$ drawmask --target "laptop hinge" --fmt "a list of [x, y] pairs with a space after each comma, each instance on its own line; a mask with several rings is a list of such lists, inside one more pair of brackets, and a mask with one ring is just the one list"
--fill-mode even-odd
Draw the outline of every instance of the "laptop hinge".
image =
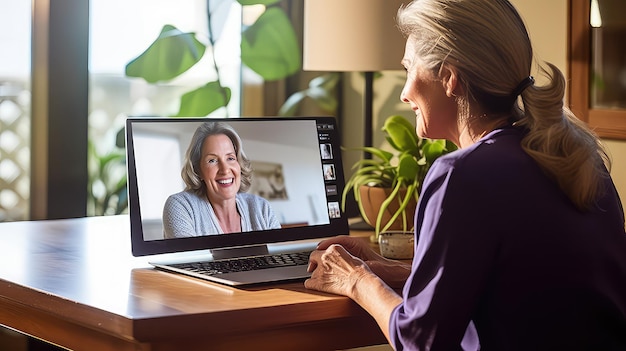
[[242, 257], [257, 256], [270, 254], [269, 253], [267, 245], [263, 244], [261, 245], [257, 245], [241, 247], [228, 248], [214, 249], [210, 250], [212, 255], [215, 260]]

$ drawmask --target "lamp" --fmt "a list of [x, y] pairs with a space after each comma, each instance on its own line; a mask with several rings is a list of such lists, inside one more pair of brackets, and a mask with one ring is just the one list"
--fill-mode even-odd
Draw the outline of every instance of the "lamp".
[[[363, 72], [365, 80], [364, 97], [364, 146], [372, 146], [373, 102], [373, 84], [374, 72], [385, 70], [398, 70], [402, 68], [400, 64], [404, 49], [405, 40], [397, 28], [395, 20], [398, 9], [405, 0], [304, 0], [303, 70], [318, 71]], [[369, 157], [367, 153], [363, 157]]]

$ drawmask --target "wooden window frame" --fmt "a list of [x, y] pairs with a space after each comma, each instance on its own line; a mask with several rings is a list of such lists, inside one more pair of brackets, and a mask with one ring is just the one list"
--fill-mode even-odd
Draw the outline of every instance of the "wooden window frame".
[[582, 0], [569, 0], [569, 46], [568, 50], [569, 64], [569, 107], [579, 118], [587, 123], [602, 138], [626, 140], [626, 109], [599, 109], [590, 107], [589, 96], [589, 82], [591, 62], [591, 27], [589, 22], [591, 2]]
[[88, 183], [88, 64], [89, 2], [82, 0], [54, 1], [43, 0], [35, 0], [32, 4], [33, 15], [31, 86], [31, 160], [30, 213], [31, 220], [85, 217], [87, 213]]

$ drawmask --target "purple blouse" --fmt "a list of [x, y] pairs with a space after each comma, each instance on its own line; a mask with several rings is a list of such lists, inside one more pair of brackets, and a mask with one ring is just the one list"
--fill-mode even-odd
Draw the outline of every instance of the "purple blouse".
[[439, 158], [431, 168], [424, 182], [415, 218], [417, 238], [412, 272], [403, 289], [403, 302], [391, 313], [390, 336], [395, 350], [594, 350], [626, 350], [626, 235], [624, 229], [624, 215], [618, 195], [610, 177], [606, 177], [604, 193], [593, 210], [585, 212], [578, 211], [555, 183], [545, 175], [532, 158], [523, 151], [520, 145], [523, 132], [516, 128], [508, 127], [494, 131], [473, 145]]

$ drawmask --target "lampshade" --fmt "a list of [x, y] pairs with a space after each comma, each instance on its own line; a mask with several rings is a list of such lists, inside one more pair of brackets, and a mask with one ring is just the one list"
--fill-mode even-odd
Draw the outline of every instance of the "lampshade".
[[402, 70], [400, 62], [403, 56], [405, 39], [397, 28], [395, 20], [399, 7], [409, 0], [304, 0], [303, 69], [310, 71], [340, 71], [345, 72], [352, 71], [369, 72], [387, 70]]

